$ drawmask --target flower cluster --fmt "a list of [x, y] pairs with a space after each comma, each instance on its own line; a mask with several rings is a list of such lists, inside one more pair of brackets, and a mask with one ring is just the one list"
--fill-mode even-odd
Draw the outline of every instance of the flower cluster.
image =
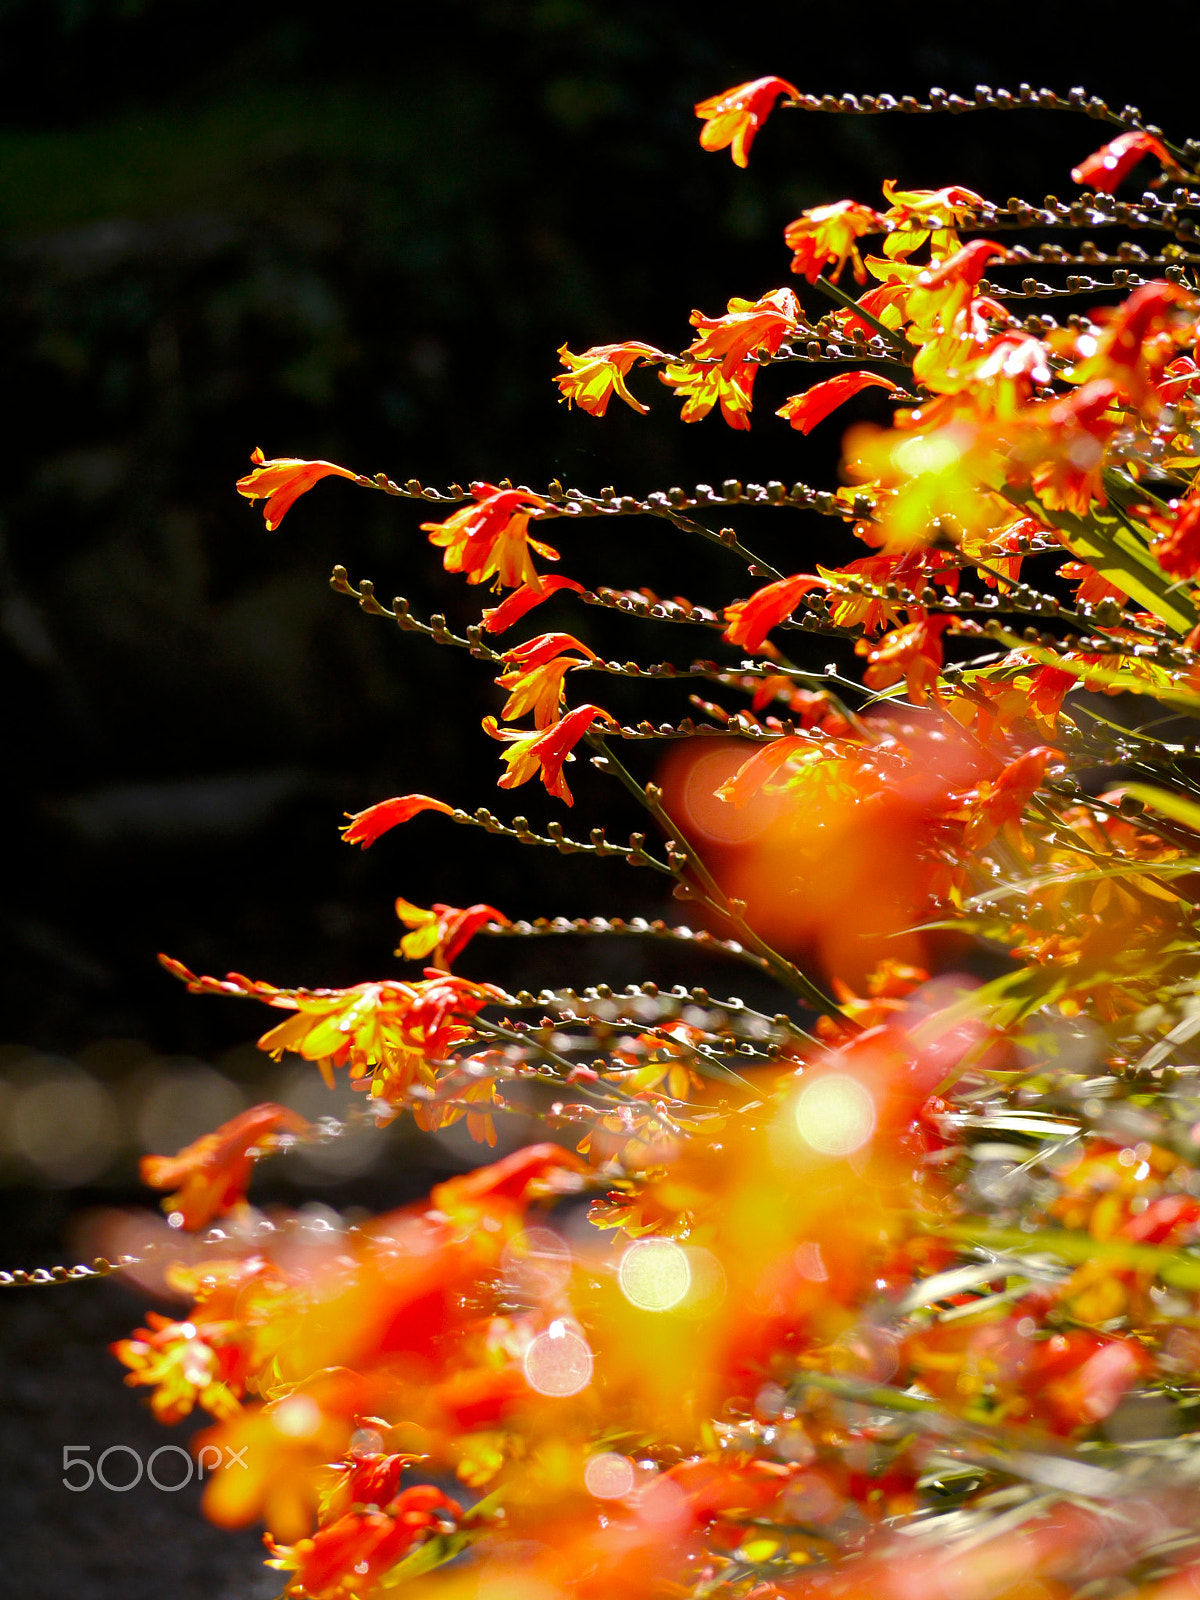
[[[1195, 1408], [1200, 1379], [1200, 981], [1200, 769], [1192, 726], [1200, 710], [1200, 297], [1195, 150], [1089, 101], [1120, 132], [1076, 167], [1077, 200], [1000, 206], [958, 185], [815, 205], [784, 228], [794, 282], [690, 317], [691, 339], [675, 352], [635, 339], [560, 353], [560, 398], [599, 418], [614, 395], [644, 414], [634, 386], [652, 366], [692, 423], [716, 411], [742, 431], [766, 389], [789, 449], [835, 414], [851, 415], [837, 490], [727, 482], [637, 496], [480, 483], [442, 493], [320, 462], [262, 459], [238, 487], [274, 526], [323, 477], [456, 508], [422, 525], [448, 571], [501, 594], [462, 626], [393, 612], [403, 629], [484, 662], [505, 699], [483, 728], [504, 746], [501, 790], [539, 779], [551, 801], [575, 804], [564, 770], [580, 748], [645, 809], [646, 829], [624, 842], [403, 793], [351, 815], [343, 837], [365, 848], [419, 816], [649, 870], [691, 920], [512, 919], [491, 905], [397, 904], [401, 957], [424, 968], [340, 989], [294, 989], [165, 964], [195, 992], [254, 998], [284, 1015], [258, 1042], [360, 1086], [379, 1121], [407, 1111], [431, 1134], [461, 1120], [479, 1142], [532, 1123], [538, 1139], [433, 1189], [426, 1202], [321, 1234], [285, 1215], [264, 1229], [247, 1198], [256, 1160], [315, 1131], [285, 1106], [262, 1104], [180, 1152], [144, 1161], [182, 1242], [166, 1284], [179, 1303], [113, 1348], [164, 1424], [204, 1409], [214, 1421], [195, 1445], [244, 1462], [210, 1477], [205, 1512], [227, 1528], [265, 1521], [269, 1556], [295, 1600], [360, 1600], [399, 1591], [502, 1596], [518, 1580], [544, 1600], [694, 1596], [784, 1600], [932, 1591], [984, 1600], [1191, 1594], [1197, 1569]], [[649, 953], [623, 994], [602, 982], [515, 993], [450, 971], [470, 940], [616, 935], [749, 969], [748, 1000], [652, 981]], [[717, 545], [740, 573], [718, 599], [600, 589], [540, 568], [587, 520], [630, 514]], [[700, 102], [701, 144], [742, 166], [774, 109], [890, 110], [891, 97], [823, 102], [769, 76]], [[696, 628], [721, 660], [609, 662], [586, 632], [584, 604]], [[638, 680], [646, 699], [692, 686], [688, 709], [628, 723], [574, 690], [582, 672]], [[495, 642], [553, 596], [580, 620], [502, 648]], [[834, 519], [862, 553], [825, 564], [817, 518]], [[1142, 159], [1175, 187], [1115, 198]], [[788, 395], [771, 387], [803, 363], [837, 369]], [[774, 530], [780, 514], [807, 517], [809, 556]], [[967, 108], [938, 90], [911, 112]], [[384, 612], [338, 568], [333, 586]], [[637, 745], [668, 755], [639, 777]], [[1023, 85], [1022, 103], [1073, 105]], [[222, 1235], [181, 1246], [216, 1218]]]

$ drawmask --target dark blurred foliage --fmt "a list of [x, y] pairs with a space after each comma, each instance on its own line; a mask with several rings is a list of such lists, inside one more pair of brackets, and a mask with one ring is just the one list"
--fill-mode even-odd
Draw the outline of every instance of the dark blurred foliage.
[[[743, 172], [697, 148], [694, 100], [768, 71], [815, 90], [903, 93], [1033, 81], [1138, 102], [1173, 134], [1192, 133], [1197, 30], [1193, 5], [843, 6], [750, 2], [709, 12], [681, 0], [449, 0], [424, 5], [210, 0], [8, 0], [0, 5], [0, 315], [8, 394], [0, 582], [4, 836], [2, 1038], [73, 1055], [113, 1035], [208, 1057], [260, 1031], [266, 1016], [188, 997], [152, 963], [160, 947], [209, 972], [235, 968], [281, 983], [345, 983], [394, 971], [392, 898], [492, 901], [514, 915], [664, 912], [657, 886], [628, 871], [544, 855], [424, 817], [363, 855], [338, 842], [340, 814], [411, 788], [546, 819], [554, 808], [529, 790], [497, 797], [498, 750], [477, 728], [497, 699], [483, 668], [368, 619], [325, 587], [333, 562], [463, 624], [481, 598], [440, 572], [414, 506], [328, 482], [297, 506], [274, 535], [232, 490], [253, 446], [441, 484], [478, 477], [637, 491], [729, 476], [830, 482], [838, 430], [803, 444], [770, 416], [778, 375], [763, 375], [755, 431], [746, 437], [714, 420], [683, 430], [665, 390], [646, 419], [616, 407], [603, 423], [557, 404], [555, 349], [634, 337], [678, 348], [689, 312], [789, 282], [780, 229], [802, 207], [846, 195], [875, 200], [882, 176], [925, 187], [960, 181], [996, 198], [1070, 191], [1069, 167], [1103, 139], [1096, 123], [1048, 114], [931, 119], [778, 116]], [[4, 1307], [4, 1508], [21, 1534], [6, 1541], [6, 1578], [24, 1598], [270, 1595], [252, 1533], [232, 1541], [197, 1522], [192, 1493], [70, 1496], [59, 1485], [61, 1444], [129, 1442], [147, 1452], [159, 1438], [100, 1347], [135, 1321], [138, 1303], [108, 1286], [50, 1291]], [[650, 586], [720, 603], [745, 590], [744, 573], [668, 528], [634, 522], [563, 530], [565, 570], [591, 582]], [[535, 986], [556, 978], [683, 976], [659, 947], [566, 952], [548, 942], [475, 947], [466, 967]], [[637, 629], [562, 605], [538, 615], [624, 657], [707, 652], [706, 636]], [[23, 1189], [4, 1210], [13, 1264], [52, 1258], [72, 1196]], [[742, 531], [789, 571], [828, 551], [829, 524], [790, 512], [762, 514]], [[575, 825], [638, 820], [579, 762]], [[413, 1170], [359, 1200], [393, 1204], [421, 1187]], [[656, 688], [637, 715], [677, 715], [683, 706]], [[605, 703], [633, 712], [622, 685], [604, 681]]]

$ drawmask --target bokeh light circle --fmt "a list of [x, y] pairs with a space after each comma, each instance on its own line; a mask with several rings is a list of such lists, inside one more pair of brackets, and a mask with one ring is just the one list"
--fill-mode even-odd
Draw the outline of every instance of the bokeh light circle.
[[654, 1312], [665, 1312], [681, 1304], [687, 1296], [692, 1282], [691, 1266], [685, 1251], [672, 1241], [663, 1239], [643, 1239], [633, 1243], [624, 1252], [617, 1273], [622, 1292], [630, 1303], [641, 1309]]
[[627, 1457], [614, 1452], [604, 1452], [591, 1457], [587, 1462], [584, 1473], [585, 1486], [594, 1497], [602, 1499], [622, 1499], [633, 1491], [636, 1479], [634, 1463]]
[[593, 1355], [585, 1339], [561, 1320], [557, 1320], [532, 1340], [526, 1350], [523, 1364], [526, 1380], [535, 1391], [548, 1397], [559, 1398], [572, 1396], [586, 1388], [592, 1377]]
[[506, 1276], [514, 1281], [521, 1291], [534, 1297], [553, 1294], [564, 1286], [571, 1275], [573, 1258], [569, 1245], [557, 1232], [543, 1227], [531, 1227], [521, 1231], [505, 1245], [501, 1258], [501, 1264]]
[[832, 1157], [845, 1157], [862, 1148], [872, 1138], [876, 1123], [876, 1107], [869, 1090], [856, 1078], [848, 1074], [831, 1072], [815, 1078], [803, 1087], [796, 1101], [794, 1111], [796, 1126], [804, 1142], [816, 1153]]

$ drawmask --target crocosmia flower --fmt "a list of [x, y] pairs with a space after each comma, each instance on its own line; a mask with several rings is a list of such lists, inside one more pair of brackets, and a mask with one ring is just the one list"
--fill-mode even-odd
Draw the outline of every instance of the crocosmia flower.
[[236, 483], [236, 489], [248, 500], [265, 500], [264, 517], [268, 531], [277, 528], [295, 500], [323, 478], [332, 475], [355, 481], [358, 475], [347, 469], [325, 460], [312, 461], [290, 458], [265, 460], [262, 450], [255, 448], [250, 458], [257, 464], [254, 471]]
[[1119, 136], [1090, 155], [1072, 170], [1071, 177], [1077, 183], [1099, 192], [1111, 194], [1139, 161], [1149, 154], [1154, 154], [1165, 166], [1175, 166], [1169, 153], [1161, 141], [1143, 130], [1133, 130]]
[[749, 151], [758, 132], [773, 110], [780, 96], [787, 95], [793, 103], [799, 98], [799, 90], [779, 77], [769, 76], [740, 85], [695, 105], [695, 114], [706, 121], [699, 138], [703, 149], [713, 152], [730, 146], [733, 162], [744, 169], [748, 164]]
[[347, 814], [351, 820], [341, 831], [345, 842], [368, 848], [384, 833], [426, 810], [433, 810], [449, 815], [454, 809], [446, 803], [425, 795], [413, 794], [392, 798], [378, 803], [356, 814]]
[[784, 242], [795, 252], [791, 270], [814, 283], [826, 265], [836, 261], [836, 268], [831, 275], [832, 281], [837, 282], [847, 261], [852, 261], [856, 280], [860, 283], [867, 281], [867, 273], [856, 243], [863, 235], [881, 231], [885, 226], [881, 217], [871, 208], [848, 199], [807, 210], [784, 230]]
[[430, 543], [445, 550], [443, 565], [446, 571], [465, 573], [468, 583], [477, 584], [494, 577], [496, 587], [540, 589], [542, 579], [531, 561], [531, 549], [549, 560], [558, 560], [558, 552], [529, 536], [529, 511], [546, 509], [548, 502], [527, 490], [499, 488], [485, 482], [471, 485], [476, 504], [465, 506], [441, 523], [421, 523], [422, 530], [430, 534]]
[[277, 1104], [264, 1103], [251, 1108], [172, 1156], [148, 1155], [141, 1162], [141, 1178], [150, 1188], [176, 1190], [163, 1201], [163, 1208], [189, 1230], [198, 1229], [244, 1200], [254, 1163], [253, 1148], [268, 1146], [278, 1132], [304, 1133], [309, 1125], [297, 1113]]
[[510, 742], [511, 748], [503, 754], [508, 770], [499, 781], [500, 788], [518, 787], [540, 773], [548, 792], [570, 806], [575, 802], [562, 770], [565, 762], [574, 759], [573, 749], [598, 717], [614, 726], [618, 725], [612, 715], [598, 706], [588, 704], [577, 708], [545, 730], [526, 734], [515, 730], [499, 729], [493, 717], [484, 719], [483, 727], [492, 737]]
[[663, 361], [667, 359], [664, 353], [647, 344], [631, 341], [626, 343], [593, 347], [578, 355], [572, 353], [565, 344], [558, 349], [559, 361], [570, 370], [554, 378], [567, 402], [573, 401], [592, 415], [603, 416], [614, 393], [635, 410], [644, 414], [649, 409], [628, 390], [625, 379], [634, 364], [648, 361]]
[[899, 386], [879, 374], [867, 371], [860, 371], [840, 374], [834, 378], [812, 386], [803, 393], [791, 397], [775, 414], [785, 418], [803, 434], [807, 434], [823, 419], [863, 389], [872, 386], [881, 387], [893, 392], [899, 392]]

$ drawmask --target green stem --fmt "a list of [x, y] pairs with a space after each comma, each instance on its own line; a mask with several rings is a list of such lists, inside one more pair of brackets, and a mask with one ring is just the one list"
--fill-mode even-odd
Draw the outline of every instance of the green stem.
[[814, 285], [842, 307], [851, 311], [857, 319], [874, 329], [896, 353], [906, 366], [911, 364], [910, 347], [896, 333], [862, 308], [854, 298], [824, 276], [817, 276]]

